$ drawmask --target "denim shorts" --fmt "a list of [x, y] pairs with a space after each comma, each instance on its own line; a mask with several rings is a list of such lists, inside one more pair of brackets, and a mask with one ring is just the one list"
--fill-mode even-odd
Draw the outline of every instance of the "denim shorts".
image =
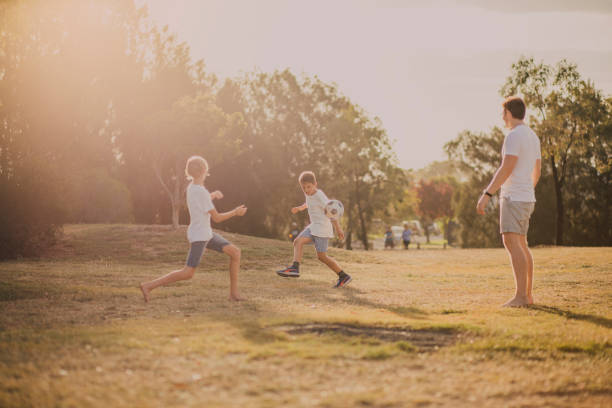
[[198, 241], [192, 242], [190, 248], [186, 263], [187, 266], [195, 268], [199, 265], [202, 256], [205, 248], [213, 250], [219, 252], [223, 252], [223, 247], [231, 243], [217, 233], [213, 233], [213, 237], [207, 241]]
[[306, 238], [310, 238], [314, 244], [315, 248], [318, 253], [322, 253], [327, 252], [329, 238], [323, 237], [318, 237], [311, 234], [310, 228], [306, 228], [300, 233], [296, 239], [302, 237]]

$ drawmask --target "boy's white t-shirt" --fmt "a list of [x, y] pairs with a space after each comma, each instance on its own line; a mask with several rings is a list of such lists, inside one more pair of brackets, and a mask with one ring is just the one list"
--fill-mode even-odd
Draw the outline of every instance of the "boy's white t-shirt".
[[207, 241], [211, 239], [213, 234], [210, 221], [211, 217], [209, 211], [215, 208], [208, 190], [203, 186], [191, 183], [187, 189], [187, 204], [190, 216], [190, 223], [187, 232], [187, 236], [190, 243], [198, 241]]
[[322, 190], [318, 189], [317, 192], [310, 196], [309, 195], [305, 195], [308, 208], [308, 212], [311, 223], [307, 228], [309, 228], [313, 236], [327, 238], [333, 238], [334, 236], [333, 227], [329, 218], [325, 214], [324, 209], [329, 200]]
[[508, 197], [513, 201], [528, 202], [536, 202], [535, 193], [532, 178], [532, 173], [537, 159], [541, 159], [540, 140], [533, 130], [526, 125], [522, 124], [517, 126], [509, 132], [505, 138], [502, 149], [502, 157], [506, 155], [511, 155], [518, 156], [517, 163], [511, 174], [501, 187], [501, 198]]

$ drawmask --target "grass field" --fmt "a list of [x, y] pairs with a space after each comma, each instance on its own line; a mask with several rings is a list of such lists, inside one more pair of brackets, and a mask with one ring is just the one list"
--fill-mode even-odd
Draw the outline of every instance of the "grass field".
[[412, 407], [612, 407], [612, 251], [608, 248], [535, 248], [535, 307], [516, 309], [499, 308], [513, 293], [514, 283], [504, 250], [347, 251], [334, 249], [331, 253], [354, 279], [350, 286], [339, 291], [331, 288], [335, 275], [317, 262], [309, 247], [300, 279], [282, 279], [273, 272], [291, 259], [291, 246], [288, 242], [223, 234], [242, 248], [241, 293], [248, 300], [237, 303], [227, 301], [229, 283], [226, 258], [208, 251], [194, 279], [152, 291], [151, 303], [144, 304], [137, 284], [183, 265], [187, 249], [184, 227], [175, 232], [164, 226], [78, 225], [65, 227], [66, 238], [49, 255], [36, 259], [0, 263], [0, 407]]

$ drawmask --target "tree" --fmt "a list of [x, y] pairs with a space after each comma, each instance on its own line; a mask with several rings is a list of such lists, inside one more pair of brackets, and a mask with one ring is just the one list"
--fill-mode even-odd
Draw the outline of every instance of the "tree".
[[[215, 152], [205, 150], [218, 147], [219, 132], [231, 132], [226, 127], [230, 121], [239, 122], [236, 118], [231, 119], [215, 106], [212, 88], [216, 80], [213, 75], [207, 75], [202, 61], [192, 62], [189, 48], [186, 43], [178, 41], [176, 35], [170, 33], [167, 28], [147, 27], [146, 34], [136, 39], [134, 48], [140, 51], [138, 57], [141, 64], [140, 75], [124, 87], [120, 96], [113, 100], [113, 117], [112, 124], [115, 136], [115, 146], [120, 154], [123, 176], [131, 191], [134, 202], [136, 222], [152, 223], [160, 220], [178, 227], [180, 213], [183, 208], [185, 179], [183, 170], [185, 161], [191, 154], [201, 154], [210, 159]], [[236, 141], [228, 139], [226, 143], [231, 144]]]
[[444, 218], [445, 227], [453, 214], [451, 206], [451, 200], [453, 193], [453, 188], [450, 183], [440, 179], [428, 181], [422, 179], [416, 188], [418, 200], [418, 212], [422, 219], [423, 224], [428, 244], [430, 241], [430, 228], [432, 223], [439, 218]]
[[[597, 131], [605, 128], [603, 124], [608, 120], [610, 113], [600, 92], [594, 88], [592, 83], [581, 79], [575, 64], [562, 60], [554, 67], [541, 63], [537, 64], [532, 58], [522, 58], [512, 65], [512, 72], [499, 92], [504, 96], [522, 93], [527, 106], [535, 109], [536, 115], [531, 116], [531, 122], [541, 140], [543, 159], [548, 161], [552, 173], [556, 202], [556, 245], [563, 245], [565, 241], [566, 215], [566, 190], [569, 176], [572, 172], [572, 163], [576, 163], [581, 153], [599, 152], [589, 160], [583, 160], [582, 164], [595, 169], [606, 167], [609, 174], [609, 164], [605, 156], [610, 157], [610, 148], [609, 139], [604, 143]], [[607, 181], [603, 181], [603, 187], [609, 187], [609, 176]], [[593, 149], [597, 144], [600, 148]]]
[[466, 247], [498, 247], [502, 245], [499, 234], [498, 221], [494, 214], [489, 214], [485, 216], [478, 216], [475, 211], [476, 201], [484, 188], [490, 180], [501, 161], [500, 157], [504, 136], [500, 128], [494, 127], [490, 133], [477, 133], [469, 131], [463, 131], [456, 138], [445, 144], [444, 148], [450, 158], [464, 173], [469, 174], [469, 179], [457, 187], [452, 199], [452, 209], [458, 220], [461, 230], [461, 246]]
[[172, 212], [172, 227], [177, 228], [179, 224], [179, 213], [184, 204], [184, 191], [186, 187], [186, 179], [184, 169], [187, 158], [192, 155], [197, 154], [207, 158], [211, 168], [239, 154], [241, 141], [245, 126], [241, 113], [227, 115], [215, 103], [211, 95], [198, 95], [194, 97], [187, 96], [176, 102], [170, 111], [158, 112], [155, 117], [146, 121], [144, 136], [142, 143], [145, 155], [154, 173], [166, 192], [170, 201]]
[[[2, 238], [3, 257], [31, 253], [32, 249], [47, 245], [56, 231], [69, 216], [66, 211], [73, 203], [67, 203], [75, 189], [73, 175], [85, 169], [99, 169], [107, 180], [114, 176], [115, 158], [108, 123], [113, 96], [135, 64], [134, 56], [126, 51], [131, 33], [137, 32], [143, 14], [133, 3], [112, 1], [86, 2], [67, 0], [49, 1], [9, 1], [0, 5], [0, 124], [0, 184], [7, 199], [2, 201], [2, 231], [9, 234]], [[91, 200], [85, 204], [93, 211], [102, 210], [103, 203]]]
[[397, 161], [386, 133], [377, 119], [371, 120], [359, 107], [351, 106], [342, 112], [342, 116], [337, 117], [332, 123], [326, 151], [329, 164], [324, 167], [331, 171], [328, 177], [336, 194], [344, 199], [346, 219], [346, 248], [351, 249], [353, 231], [362, 242], [365, 249], [369, 249], [368, 233], [371, 221], [375, 214], [386, 211], [390, 203], [397, 202], [401, 199], [406, 183], [403, 171], [397, 167]]

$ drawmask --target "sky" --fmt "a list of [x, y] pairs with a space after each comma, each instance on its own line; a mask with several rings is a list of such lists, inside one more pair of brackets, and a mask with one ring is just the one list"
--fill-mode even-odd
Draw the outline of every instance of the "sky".
[[190, 46], [193, 59], [203, 59], [209, 71], [222, 79], [255, 70], [269, 72], [288, 68], [297, 74], [316, 75], [323, 81], [336, 83], [342, 93], [366, 110], [370, 116], [379, 118], [393, 143], [401, 167], [418, 169], [435, 160], [446, 160], [443, 145], [463, 130], [488, 131], [494, 126], [502, 126], [499, 90], [509, 75], [511, 64], [524, 55], [553, 65], [564, 58], [576, 63], [583, 78], [591, 79], [606, 96], [612, 96], [612, 0], [504, 0], [371, 0], [256, 0], [139, 0], [147, 4], [151, 18], [160, 25], [166, 25]]

